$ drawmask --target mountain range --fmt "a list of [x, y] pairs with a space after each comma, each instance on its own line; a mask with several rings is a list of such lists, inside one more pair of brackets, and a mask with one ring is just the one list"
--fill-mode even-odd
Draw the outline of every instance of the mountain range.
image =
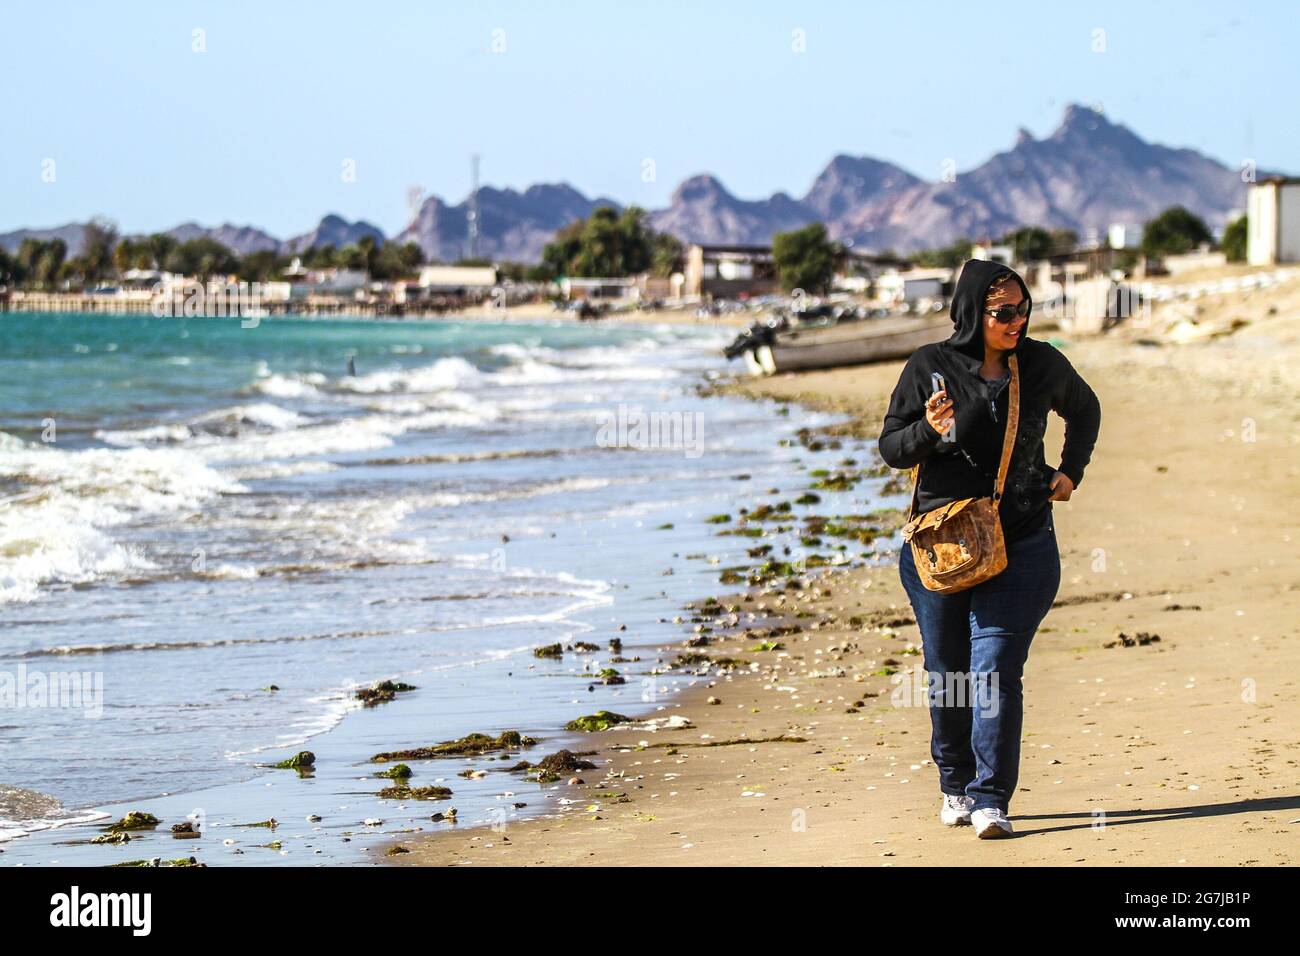
[[[801, 198], [780, 192], [756, 201], [736, 197], [712, 174], [695, 175], [678, 185], [667, 208], [649, 211], [650, 224], [687, 242], [764, 245], [776, 233], [816, 221], [824, 221], [832, 237], [864, 250], [907, 252], [946, 244], [958, 239], [996, 237], [1022, 225], [1073, 229], [1082, 237], [1103, 236], [1111, 223], [1141, 224], [1172, 205], [1186, 206], [1218, 231], [1245, 206], [1245, 184], [1239, 172], [1196, 151], [1151, 143], [1091, 108], [1071, 104], [1057, 129], [1041, 140], [1022, 128], [1014, 144], [973, 169], [936, 181], [926, 181], [889, 162], [866, 156], [836, 155]], [[485, 187], [478, 189], [479, 256], [499, 260], [535, 262], [557, 229], [603, 205], [622, 207], [615, 199], [588, 198], [568, 184], [536, 184], [523, 191]], [[180, 224], [169, 232], [181, 240], [207, 234], [242, 254], [263, 249], [294, 253], [313, 246], [350, 244], [367, 234], [381, 242], [385, 237], [376, 226], [330, 214], [306, 234], [282, 241], [253, 226]], [[430, 261], [453, 261], [468, 254], [470, 201], [452, 205], [436, 195], [422, 201], [410, 223], [393, 239], [417, 243]], [[0, 246], [13, 251], [25, 236], [64, 238], [75, 255], [84, 226], [71, 224], [54, 229], [16, 231], [0, 235]]]

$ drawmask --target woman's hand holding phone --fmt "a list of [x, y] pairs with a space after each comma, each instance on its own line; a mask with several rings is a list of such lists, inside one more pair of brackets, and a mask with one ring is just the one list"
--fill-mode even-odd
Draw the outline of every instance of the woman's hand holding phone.
[[942, 436], [946, 434], [953, 424], [953, 405], [947, 396], [946, 387], [933, 393], [926, 403], [925, 418], [935, 432]]

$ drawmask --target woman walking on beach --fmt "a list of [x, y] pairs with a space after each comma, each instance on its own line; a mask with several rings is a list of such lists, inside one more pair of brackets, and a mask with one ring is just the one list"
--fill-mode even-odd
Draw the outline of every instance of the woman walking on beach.
[[[927, 589], [918, 574], [910, 545], [903, 543], [899, 573], [922, 635], [932, 727], [931, 753], [940, 777], [942, 823], [951, 826], [972, 824], [980, 839], [1011, 836], [1007, 814], [1018, 776], [1023, 711], [1022, 676], [1031, 641], [1057, 594], [1061, 567], [1050, 502], [1068, 500], [1081, 482], [1098, 434], [1101, 408], [1093, 391], [1058, 349], [1027, 336], [1032, 300], [1021, 277], [1000, 263], [969, 259], [963, 268], [949, 309], [955, 328], [948, 340], [919, 348], [908, 360], [891, 397], [878, 445], [882, 460], [895, 469], [919, 467], [913, 509], [918, 515], [962, 499], [992, 496], [1002, 456], [1013, 366], [1018, 378], [1019, 414], [1003, 491], [996, 505], [1005, 543], [1006, 568], [966, 590], [943, 592]], [[1060, 414], [1067, 424], [1059, 469], [1045, 465], [1043, 442], [1049, 410]]]

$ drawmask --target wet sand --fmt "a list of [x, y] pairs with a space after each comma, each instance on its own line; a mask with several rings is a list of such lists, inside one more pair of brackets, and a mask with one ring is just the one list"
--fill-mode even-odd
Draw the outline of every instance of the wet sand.
[[[554, 785], [567, 804], [554, 816], [494, 829], [434, 824], [402, 841], [398, 865], [973, 865], [1018, 863], [1058, 865], [1277, 865], [1295, 863], [1300, 832], [1300, 578], [1296, 522], [1286, 511], [1300, 486], [1300, 434], [1295, 426], [1296, 381], [1284, 371], [1300, 358], [1300, 295], [1291, 287], [1196, 305], [1204, 321], [1240, 315], [1248, 324], [1233, 335], [1181, 346], [1141, 346], [1151, 329], [1135, 329], [1089, 340], [1063, 339], [1064, 352], [1099, 393], [1104, 423], [1093, 461], [1072, 501], [1054, 505], [1063, 569], [1060, 595], [1034, 641], [1026, 669], [1024, 732], [1019, 784], [1010, 812], [1017, 839], [979, 842], [969, 827], [947, 829], [938, 822], [939, 790], [929, 751], [929, 717], [916, 690], [919, 637], [893, 564], [826, 574], [800, 589], [736, 600], [740, 628], [714, 628], [706, 654], [744, 658], [759, 665], [705, 678], [652, 714], [685, 716], [693, 726], [682, 730], [610, 730], [590, 735], [596, 768]], [[902, 363], [735, 383], [736, 391], [851, 412], [862, 434], [873, 435]], [[1059, 450], [1063, 425], [1054, 416], [1048, 438], [1049, 463]], [[797, 631], [766, 635], [781, 648], [759, 651], [765, 630], [783, 624]], [[1158, 635], [1158, 641], [1115, 643], [1120, 633]]]

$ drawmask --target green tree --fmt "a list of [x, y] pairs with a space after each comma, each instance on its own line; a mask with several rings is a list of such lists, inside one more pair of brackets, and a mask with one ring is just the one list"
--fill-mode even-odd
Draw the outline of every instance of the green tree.
[[143, 270], [151, 268], [154, 261], [152, 252], [147, 240], [135, 240], [128, 237], [120, 240], [113, 252], [113, 263], [119, 275], [123, 274], [132, 269], [139, 269]]
[[1140, 249], [1147, 258], [1158, 259], [1166, 255], [1176, 255], [1192, 251], [1202, 243], [1210, 241], [1212, 237], [1208, 226], [1197, 216], [1180, 205], [1165, 210], [1145, 225]]
[[1247, 233], [1248, 221], [1245, 215], [1226, 225], [1222, 238], [1221, 247], [1228, 261], [1237, 262], [1245, 261], [1247, 253]]
[[22, 240], [16, 259], [25, 281], [38, 289], [48, 289], [53, 288], [62, 272], [65, 261], [67, 249], [65, 241], [57, 238], [45, 241], [29, 238]]
[[585, 224], [584, 220], [576, 220], [557, 231], [552, 241], [543, 248], [542, 263], [556, 278], [576, 274], [572, 269], [572, 264], [576, 259], [582, 247], [582, 235]]
[[164, 267], [168, 271], [204, 279], [219, 275], [224, 275], [238, 272], [240, 265], [239, 257], [226, 246], [214, 239], [204, 236], [181, 243], [168, 254]]
[[153, 269], [164, 270], [166, 261], [179, 244], [178, 240], [171, 236], [159, 233], [155, 233], [147, 237], [144, 242], [149, 251]]
[[572, 267], [579, 276], [610, 277], [623, 275], [625, 230], [616, 211], [610, 207], [601, 207], [594, 211], [584, 225], [581, 235], [581, 246]]
[[350, 270], [367, 270], [367, 251], [358, 245], [349, 245], [339, 249], [336, 258], [336, 263], [339, 267]]
[[116, 225], [111, 221], [101, 217], [95, 217], [85, 227], [80, 260], [80, 271], [86, 284], [96, 283], [114, 272], [114, 251], [118, 243], [118, 233]]
[[264, 282], [276, 279], [287, 265], [287, 260], [280, 256], [273, 250], [266, 249], [252, 252], [242, 257], [239, 262], [237, 273], [239, 279], [250, 282]]
[[316, 247], [312, 247], [301, 252], [300, 257], [303, 266], [307, 268], [320, 269], [330, 268], [341, 265], [340, 254], [333, 245], [324, 245]]
[[369, 234], [358, 239], [357, 246], [362, 255], [362, 269], [369, 275], [373, 275], [375, 263], [378, 252], [375, 238]]
[[651, 242], [650, 271], [655, 277], [666, 278], [684, 268], [685, 249], [683, 243], [676, 237], [668, 233], [655, 233]]
[[9, 254], [0, 246], [0, 287], [11, 287], [21, 283], [23, 276], [23, 270], [16, 257]]
[[782, 287], [787, 290], [800, 289], [810, 293], [823, 293], [828, 289], [834, 274], [835, 264], [838, 253], [836, 245], [828, 239], [825, 227], [821, 222], [814, 222], [800, 229], [776, 234], [773, 239], [773, 257]]
[[400, 244], [393, 242], [386, 242], [373, 256], [369, 270], [373, 279], [393, 280], [414, 275], [425, 260], [418, 244], [411, 242]]
[[999, 244], [1011, 246], [1018, 261], [1026, 261], [1043, 259], [1052, 255], [1072, 251], [1077, 244], [1077, 233], [1068, 229], [1058, 229], [1050, 230], [1037, 226], [1024, 226], [1006, 234], [999, 239]]
[[655, 232], [648, 224], [646, 211], [632, 205], [621, 212], [609, 207], [597, 207], [587, 219], [573, 222], [560, 229], [543, 250], [542, 264], [547, 274], [555, 276], [621, 277], [664, 268], [669, 270], [682, 257], [681, 245], [675, 238]]

